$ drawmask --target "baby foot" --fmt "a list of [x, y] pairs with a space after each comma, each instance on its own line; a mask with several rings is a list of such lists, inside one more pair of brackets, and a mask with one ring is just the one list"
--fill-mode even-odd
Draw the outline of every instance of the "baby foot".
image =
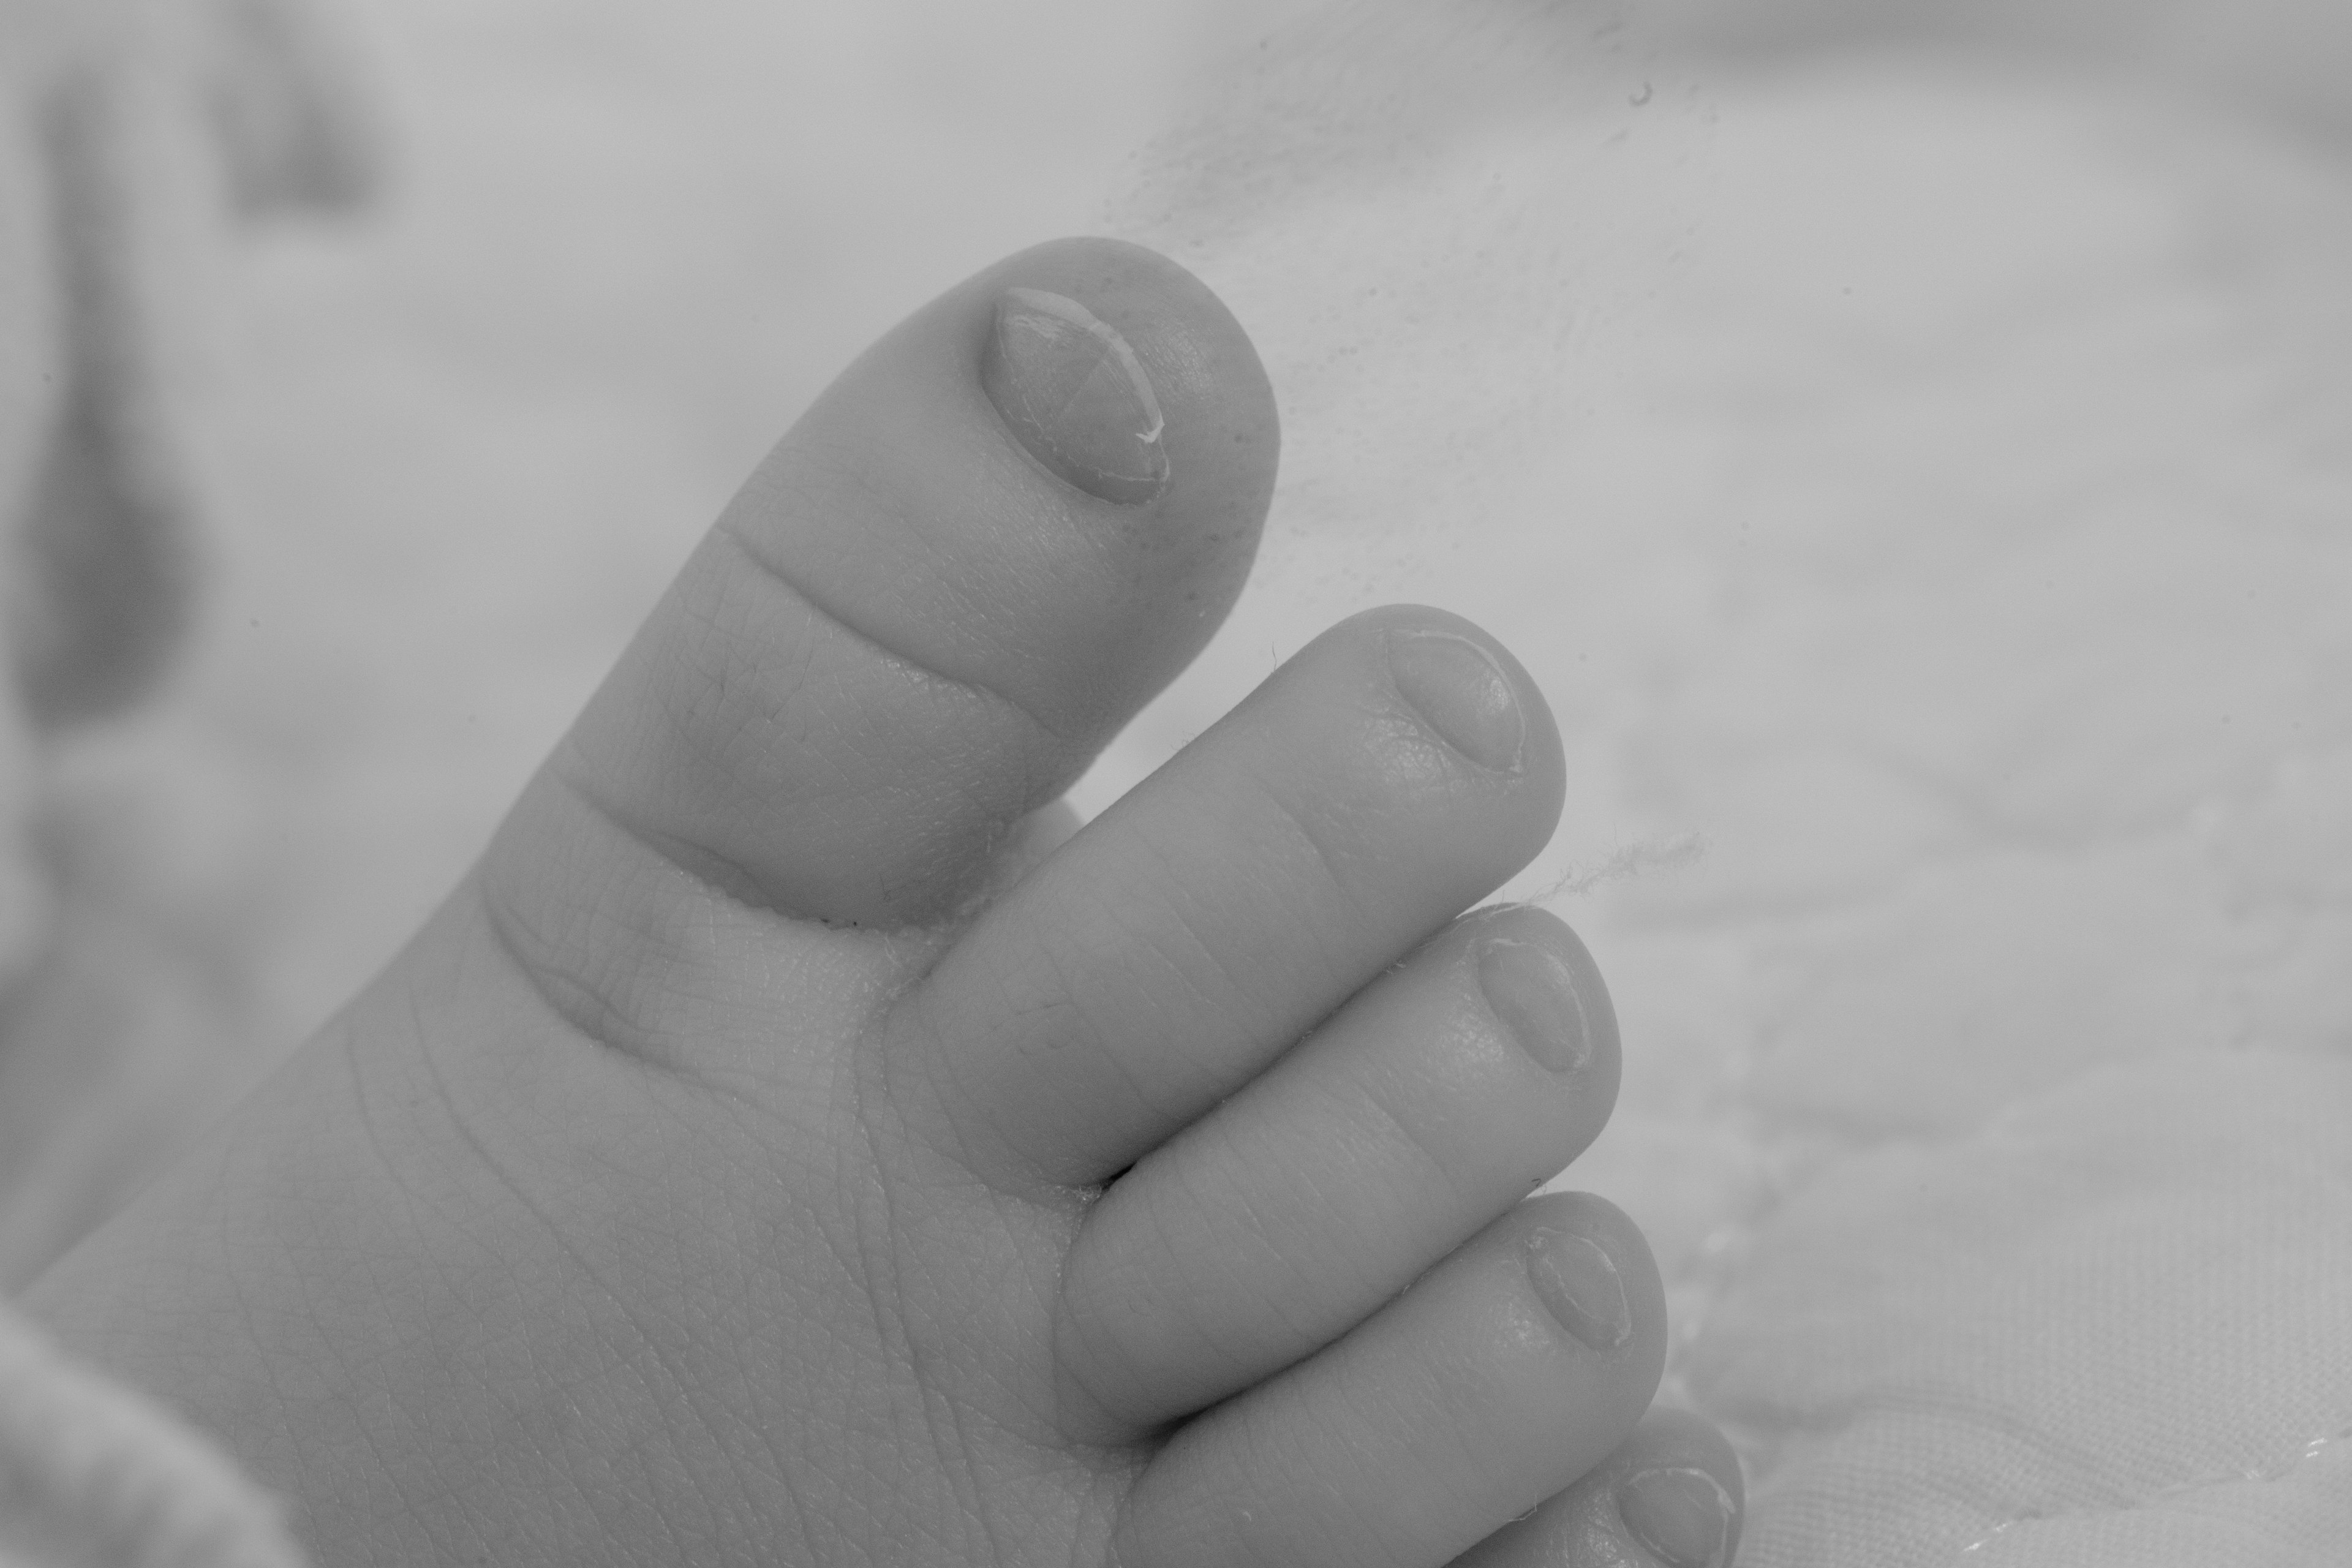
[[468, 878], [394, 964], [178, 1172], [41, 1280], [29, 1302], [69, 1345], [181, 1406], [285, 1495], [320, 1562], [1436, 1565], [1486, 1542], [1479, 1563], [1726, 1563], [1736, 1534], [1738, 1473], [1718, 1436], [1684, 1419], [1642, 1427], [1665, 1352], [1661, 1285], [1642, 1237], [1614, 1207], [1576, 1194], [1522, 1200], [1601, 1130], [1618, 1081], [1614, 1021], [1592, 961], [1563, 925], [1533, 909], [1464, 911], [1541, 848], [1564, 794], [1559, 736], [1523, 669], [1472, 626], [1426, 608], [1377, 610], [1333, 628], [1125, 801], [1056, 847], [1035, 814], [1208, 637], [1246, 573], [1276, 468], [1275, 408], [1246, 337], [1201, 284], [1147, 251], [1084, 240], [1026, 251], [959, 287], [882, 340], [824, 395], [731, 504]]

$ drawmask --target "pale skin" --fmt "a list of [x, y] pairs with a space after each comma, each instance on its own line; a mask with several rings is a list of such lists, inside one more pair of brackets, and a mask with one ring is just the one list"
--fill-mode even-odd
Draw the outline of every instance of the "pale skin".
[[[1567, 792], [1558, 733], [1526, 671], [1477, 628], [1436, 610], [1391, 606], [1333, 627], [1127, 800], [1076, 833], [1049, 803], [1212, 633], [1247, 573], [1276, 466], [1273, 396], [1242, 329], [1197, 280], [1134, 247], [1068, 240], [1014, 256], [926, 306], [842, 374], [730, 505], [470, 874], [403, 953], [192, 1160], [38, 1281], [26, 1303], [71, 1348], [177, 1405], [289, 1500], [318, 1563], [1286, 1565], [1290, 1568], [1723, 1562], [1736, 1535], [1739, 1474], [1722, 1438], [1692, 1417], [1651, 1413], [1667, 1340], [1658, 1274], [1635, 1226], [1597, 1197], [1528, 1194], [1601, 1131], [1615, 1098], [1618, 1039], [1597, 969], [1565, 925], [1532, 908], [1471, 909], [1543, 847]], [[978, 368], [1008, 288], [1078, 301], [1129, 345], [1164, 414], [1165, 482], [1143, 500], [1091, 495], [1035, 460], [990, 400]]]

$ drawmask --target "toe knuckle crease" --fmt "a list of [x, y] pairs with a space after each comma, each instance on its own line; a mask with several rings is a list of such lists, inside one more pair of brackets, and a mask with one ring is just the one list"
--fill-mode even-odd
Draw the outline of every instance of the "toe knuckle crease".
[[740, 527], [722, 521], [714, 531], [772, 588], [792, 598], [820, 621], [870, 651], [877, 658], [910, 671], [927, 681], [973, 696], [1012, 712], [1058, 748], [1071, 748], [1076, 741], [1003, 686], [975, 675], [953, 673], [890, 642], [825, 595], [759, 545]]

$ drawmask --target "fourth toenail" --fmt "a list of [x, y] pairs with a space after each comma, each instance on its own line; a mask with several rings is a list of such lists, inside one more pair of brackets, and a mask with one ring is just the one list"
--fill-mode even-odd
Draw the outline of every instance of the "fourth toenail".
[[1621, 1518], [1636, 1541], [1667, 1568], [1724, 1568], [1729, 1552], [1733, 1503], [1724, 1488], [1708, 1473], [1694, 1467], [1646, 1470], [1631, 1477], [1618, 1489], [1615, 1501]]
[[1446, 633], [1424, 632], [1391, 637], [1388, 647], [1391, 673], [1398, 691], [1445, 742], [1475, 763], [1496, 771], [1517, 771], [1526, 728], [1511, 682], [1486, 651], [1466, 638]]
[[1619, 1271], [1606, 1251], [1590, 1238], [1570, 1232], [1540, 1227], [1531, 1233], [1526, 1245], [1526, 1268], [1536, 1292], [1564, 1329], [1594, 1351], [1610, 1352], [1621, 1347], [1632, 1334], [1630, 1310]]
[[1066, 296], [1034, 289], [1012, 287], [1000, 298], [982, 367], [982, 387], [1023, 447], [1055, 477], [1103, 500], [1129, 504], [1150, 500], [1164, 489], [1169, 474], [1162, 413], [1148, 376], [1129, 344], [1114, 328]]
[[1553, 1072], [1566, 1072], [1581, 1066], [1591, 1056], [1591, 1032], [1572, 973], [1558, 957], [1533, 943], [1497, 937], [1486, 941], [1478, 955], [1478, 979], [1491, 1012], [1530, 1057]]

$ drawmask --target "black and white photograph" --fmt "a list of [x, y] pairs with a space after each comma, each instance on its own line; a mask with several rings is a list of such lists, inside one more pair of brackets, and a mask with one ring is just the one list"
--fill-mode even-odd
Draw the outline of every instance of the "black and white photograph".
[[2352, 1568], [2352, 7], [2303, 0], [0, 0], [0, 1568]]

